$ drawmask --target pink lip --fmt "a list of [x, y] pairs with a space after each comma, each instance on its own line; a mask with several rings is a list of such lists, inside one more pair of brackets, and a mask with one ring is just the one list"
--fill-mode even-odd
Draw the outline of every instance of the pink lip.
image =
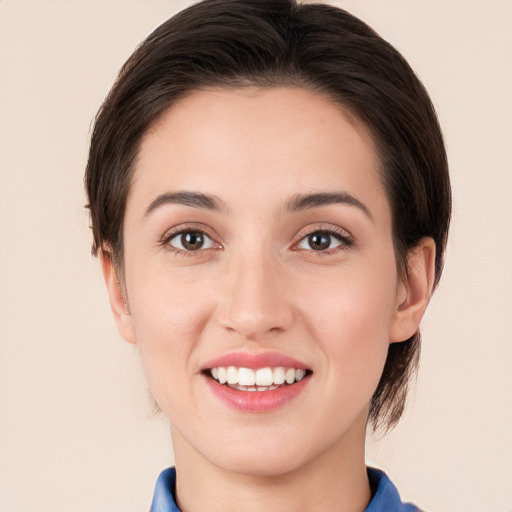
[[216, 381], [204, 375], [208, 386], [214, 395], [229, 406], [244, 412], [268, 412], [276, 409], [295, 398], [302, 392], [311, 379], [307, 376], [300, 381], [290, 385], [283, 386], [271, 391], [242, 391], [231, 388]]
[[256, 369], [268, 367], [281, 367], [300, 369], [308, 369], [307, 365], [293, 358], [274, 352], [268, 352], [257, 354], [253, 354], [242, 352], [229, 353], [209, 361], [202, 366], [201, 371], [217, 367], [226, 367], [230, 366], [241, 367], [252, 369]]

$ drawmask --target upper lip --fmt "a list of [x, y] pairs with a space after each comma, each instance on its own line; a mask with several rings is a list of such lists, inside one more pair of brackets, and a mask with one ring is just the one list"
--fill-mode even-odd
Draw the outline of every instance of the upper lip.
[[244, 352], [232, 352], [213, 359], [205, 363], [201, 368], [202, 371], [217, 367], [228, 367], [230, 366], [254, 369], [269, 367], [282, 367], [309, 370], [307, 365], [291, 357], [275, 352], [267, 352], [255, 354]]

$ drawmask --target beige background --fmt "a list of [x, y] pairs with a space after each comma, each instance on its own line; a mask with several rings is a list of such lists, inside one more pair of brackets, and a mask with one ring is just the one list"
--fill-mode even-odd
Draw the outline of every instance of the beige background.
[[[118, 69], [136, 45], [153, 27], [190, 2], [154, 0], [92, 1], [0, 0], [0, 512], [83, 512], [148, 510], [156, 475], [173, 461], [165, 419], [152, 419], [144, 381], [134, 349], [119, 339], [112, 322], [98, 264], [89, 256], [89, 237], [82, 185], [90, 123]], [[402, 492], [430, 512], [512, 512], [512, 343], [510, 329], [512, 305], [512, 0], [448, 1], [350, 0], [337, 2], [366, 20], [403, 52], [426, 84], [437, 107], [446, 138], [454, 187], [455, 211], [445, 275], [424, 324], [423, 364], [406, 418], [393, 434], [371, 446], [369, 460], [386, 468]]]

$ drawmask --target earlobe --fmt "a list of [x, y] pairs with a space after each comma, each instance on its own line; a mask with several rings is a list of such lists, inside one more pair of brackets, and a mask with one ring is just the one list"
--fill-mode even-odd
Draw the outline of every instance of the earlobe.
[[390, 343], [405, 341], [416, 333], [429, 301], [433, 289], [435, 274], [435, 259], [436, 249], [434, 239], [425, 237], [413, 248], [409, 251], [407, 263], [407, 275], [404, 282], [400, 284], [397, 296], [397, 300], [390, 330]]
[[126, 298], [120, 281], [117, 274], [117, 270], [110, 252], [106, 249], [102, 249], [99, 256], [100, 258], [103, 274], [109, 297], [111, 308], [117, 328], [122, 338], [131, 344], [136, 344], [136, 340], [133, 323]]

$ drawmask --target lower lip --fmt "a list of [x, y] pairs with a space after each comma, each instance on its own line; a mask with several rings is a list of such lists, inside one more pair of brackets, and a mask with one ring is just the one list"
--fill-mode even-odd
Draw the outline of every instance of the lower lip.
[[228, 405], [239, 410], [249, 412], [265, 412], [277, 409], [298, 396], [308, 384], [310, 377], [308, 376], [300, 381], [290, 385], [283, 386], [273, 390], [265, 391], [242, 391], [223, 385], [208, 377], [206, 377], [207, 384], [215, 396]]

